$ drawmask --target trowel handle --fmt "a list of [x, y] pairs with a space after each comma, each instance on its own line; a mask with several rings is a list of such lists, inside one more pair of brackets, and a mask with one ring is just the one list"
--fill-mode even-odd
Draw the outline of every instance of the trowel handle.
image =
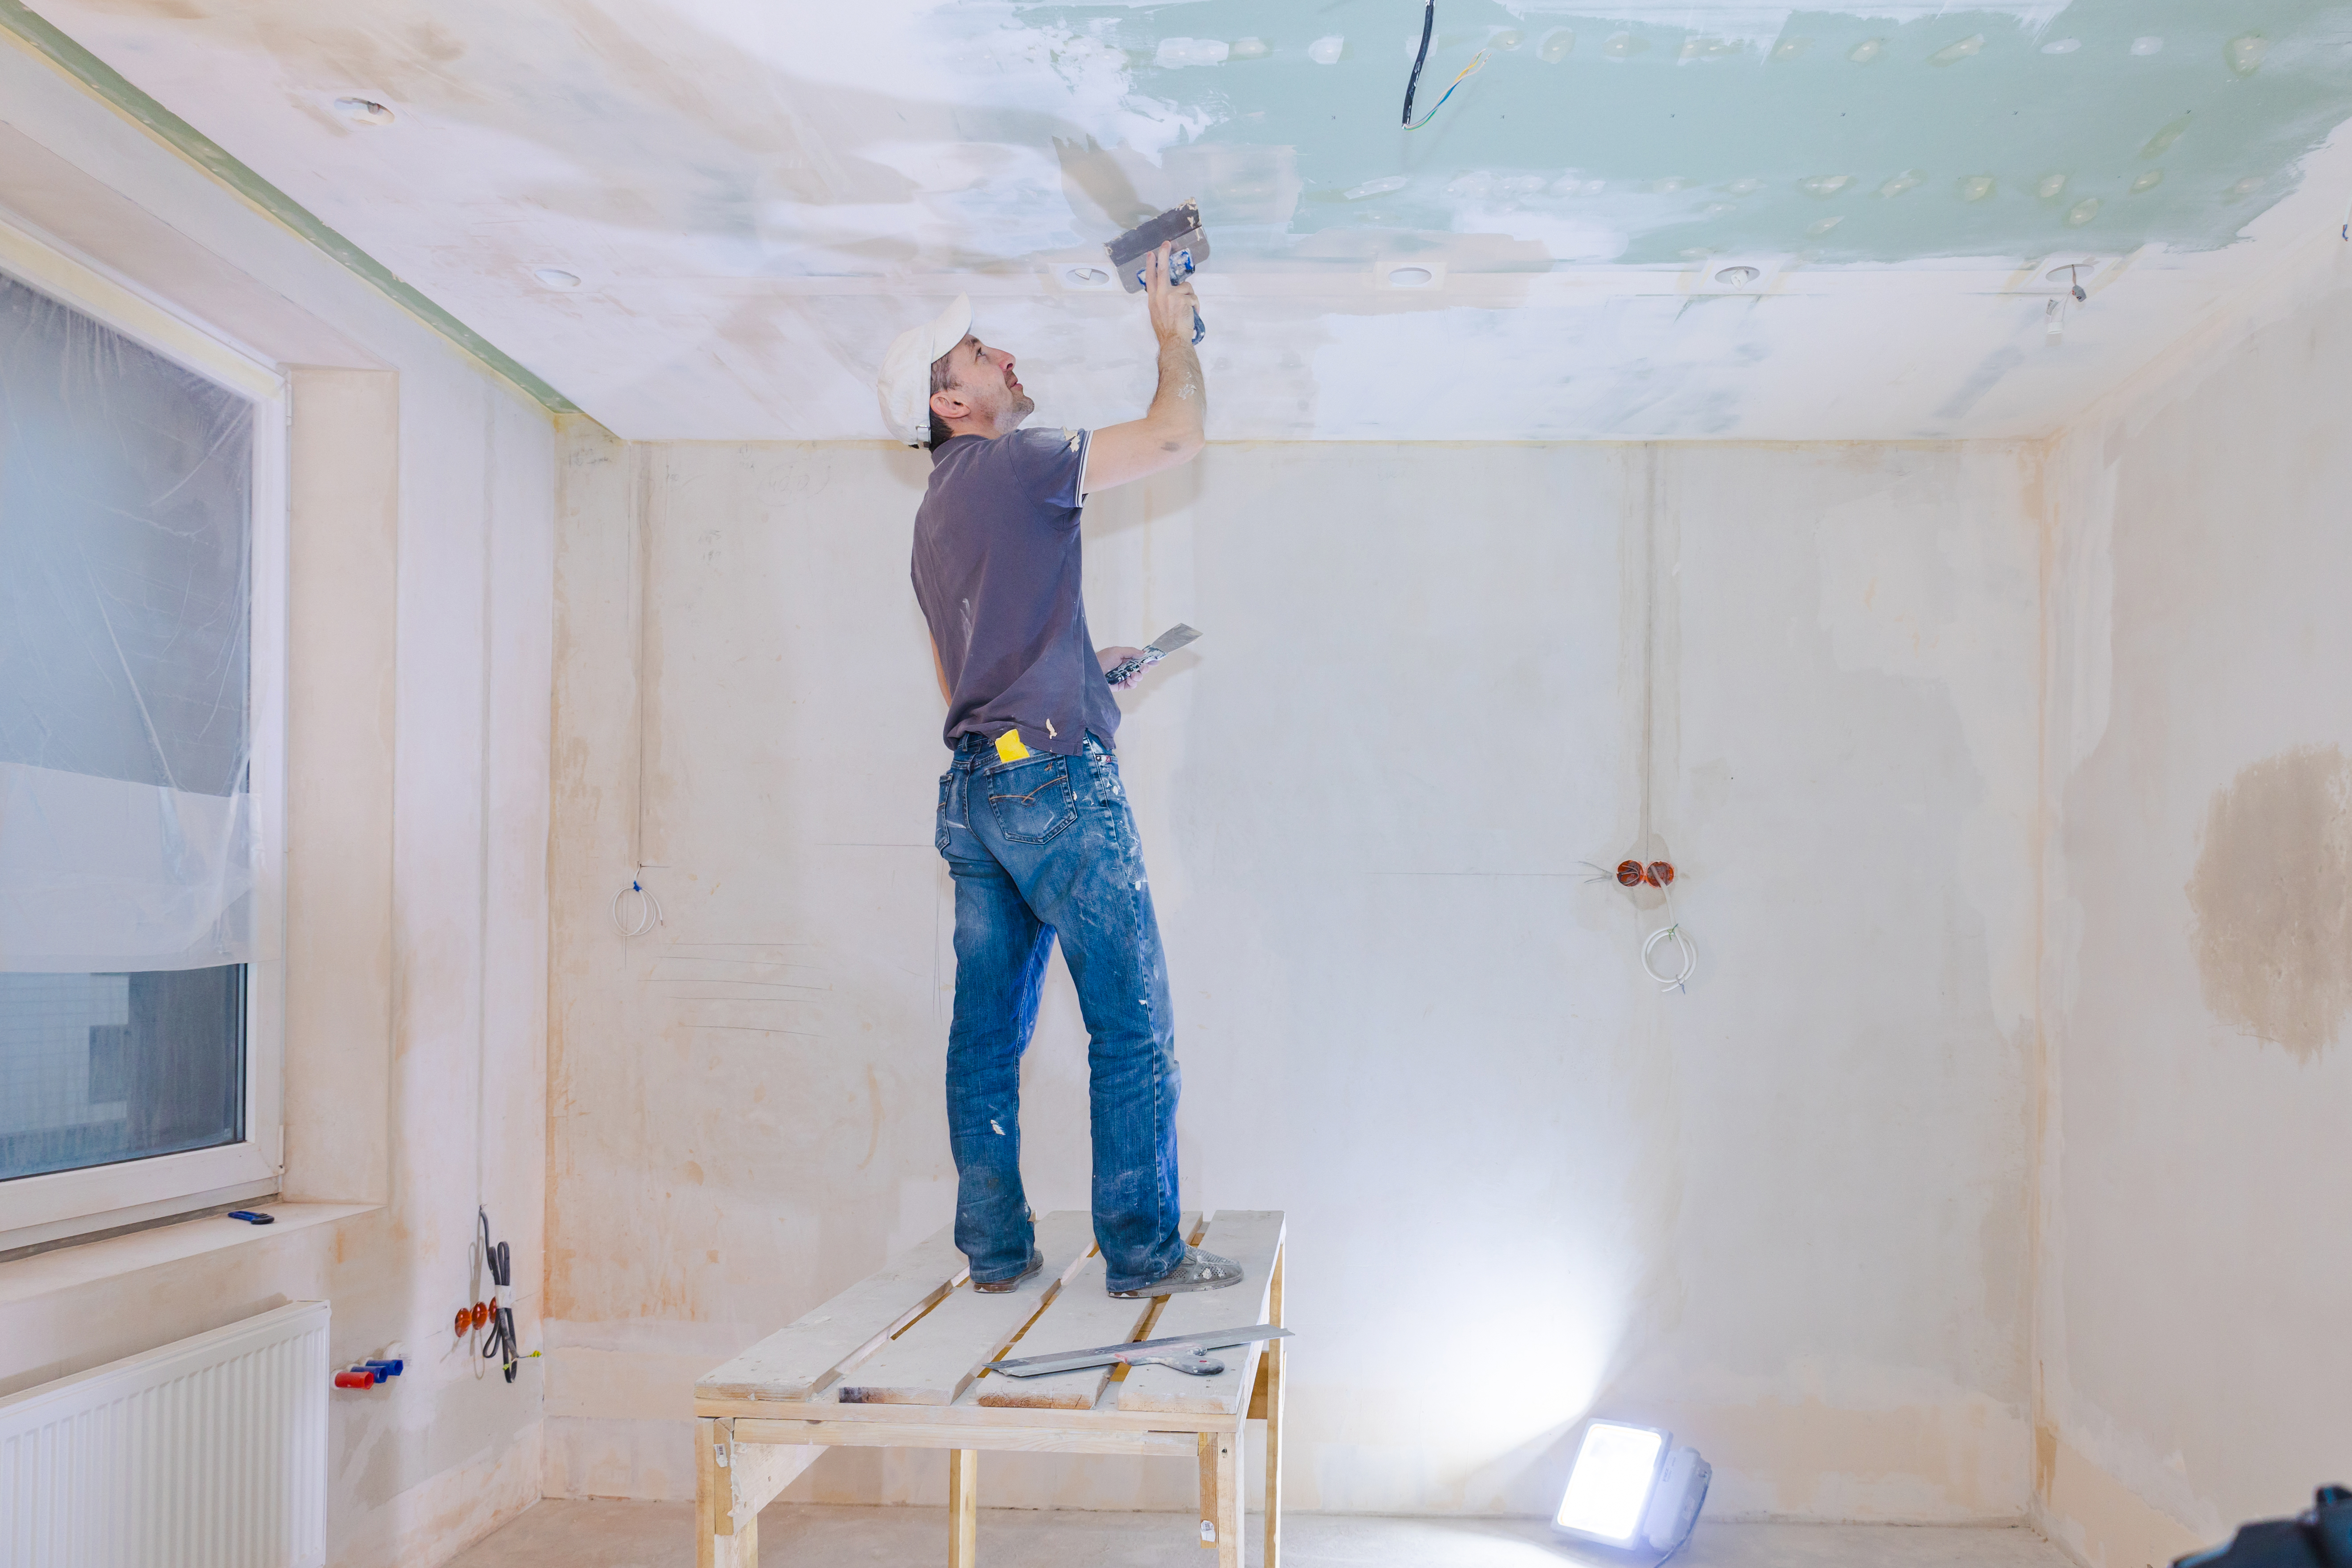
[[1206, 331], [1205, 324], [1196, 306], [1193, 310], [1194, 321], [1194, 329], [1192, 340], [1192, 343], [1196, 345], [1205, 339]]

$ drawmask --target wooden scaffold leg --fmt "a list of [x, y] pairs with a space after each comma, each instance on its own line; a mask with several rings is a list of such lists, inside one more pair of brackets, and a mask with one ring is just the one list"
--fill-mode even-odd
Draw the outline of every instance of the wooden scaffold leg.
[[979, 1450], [961, 1449], [949, 1452], [949, 1561], [950, 1568], [976, 1568], [977, 1555], [976, 1528], [977, 1522], [976, 1485]]

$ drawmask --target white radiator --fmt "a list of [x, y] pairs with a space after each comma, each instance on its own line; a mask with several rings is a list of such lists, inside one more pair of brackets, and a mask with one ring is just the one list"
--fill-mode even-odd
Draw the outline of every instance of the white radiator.
[[323, 1563], [329, 1394], [328, 1303], [302, 1301], [0, 1400], [0, 1568], [315, 1568]]

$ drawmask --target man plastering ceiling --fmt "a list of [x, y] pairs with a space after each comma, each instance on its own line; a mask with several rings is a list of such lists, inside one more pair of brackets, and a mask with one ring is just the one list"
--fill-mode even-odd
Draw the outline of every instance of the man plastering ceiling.
[[1243, 1277], [1238, 1264], [1187, 1245], [1181, 1230], [1174, 1115], [1181, 1089], [1164, 956], [1136, 830], [1112, 748], [1119, 716], [1106, 674], [1139, 650], [1091, 646], [1081, 595], [1080, 514], [1087, 496], [1189, 462], [1202, 448], [1206, 393], [1193, 339], [1195, 294], [1188, 279], [1170, 279], [1171, 247], [1162, 245], [1146, 262], [1145, 298], [1158, 344], [1158, 390], [1143, 418], [1094, 431], [1020, 429], [1035, 406], [1014, 374], [1014, 357], [971, 336], [969, 298], [892, 343], [878, 384], [886, 416], [902, 438], [919, 444], [927, 424], [934, 467], [915, 521], [911, 579], [930, 631], [953, 761], [940, 782], [935, 839], [955, 882], [957, 979], [945, 1073], [950, 1142], [960, 1178], [955, 1236], [977, 1290], [1003, 1293], [1042, 1267], [1019, 1168], [1019, 1064], [1032, 1036], [1048, 952], [1058, 933], [1090, 1036], [1094, 1225], [1110, 1294], [1136, 1298], [1232, 1286]]

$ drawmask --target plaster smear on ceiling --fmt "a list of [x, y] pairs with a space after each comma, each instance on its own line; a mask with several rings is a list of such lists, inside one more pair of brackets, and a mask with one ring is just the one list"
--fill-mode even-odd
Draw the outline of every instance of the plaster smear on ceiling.
[[[2352, 9], [2307, 0], [2023, 0], [1961, 8], [1903, 0], [1822, 11], [1753, 5], [1441, 0], [1420, 106], [1483, 49], [1489, 60], [1423, 131], [1397, 123], [1422, 9], [1409, 0], [1343, 0], [1309, 9], [1223, 0], [1150, 5], [876, 0], [861, 6], [762, 5], [731, 0], [47, 0], [45, 16], [626, 437], [877, 437], [867, 376], [889, 334], [947, 292], [973, 291], [983, 331], [1060, 374], [1030, 378], [1066, 420], [1120, 417], [1148, 391], [1148, 344], [1105, 338], [1133, 304], [1074, 284], [1071, 269], [1138, 216], [1197, 195], [1213, 231], [1213, 436], [1929, 436], [2037, 432], [2160, 346], [2151, 323], [2194, 294], [2141, 281], [2230, 247], [2279, 201], [2352, 108]], [[2041, 362], [2045, 287], [2021, 303], [2013, 276], [2071, 258], [2116, 285], [2068, 329], [2066, 360]], [[1445, 407], [1372, 407], [1366, 368], [1462, 388]], [[1728, 264], [1757, 266], [1756, 297], [1719, 300], [1712, 278]], [[391, 124], [354, 123], [334, 103], [353, 94], [388, 106]], [[1837, 279], [1899, 275], [1898, 307]], [[1398, 266], [1424, 268], [1423, 289], [1387, 287]], [[577, 291], [551, 291], [538, 268], [575, 274]]]

